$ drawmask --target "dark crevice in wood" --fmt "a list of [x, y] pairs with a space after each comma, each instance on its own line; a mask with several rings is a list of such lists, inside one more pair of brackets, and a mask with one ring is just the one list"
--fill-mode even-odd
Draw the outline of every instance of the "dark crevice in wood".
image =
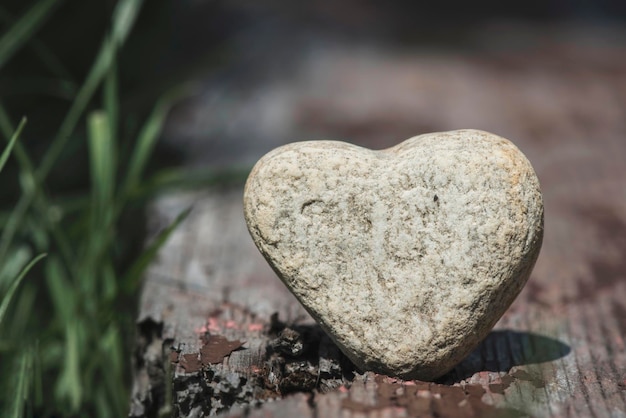
[[162, 339], [163, 323], [151, 318], [147, 318], [137, 324], [137, 344], [133, 358], [133, 366], [136, 376], [133, 391], [137, 396], [133, 396], [129, 416], [144, 416], [148, 417], [157, 416], [160, 407], [164, 404], [167, 397], [166, 392], [168, 385], [166, 381], [169, 377], [166, 371], [170, 349], [165, 347], [171, 345], [172, 341]]
[[287, 324], [279, 320], [278, 315], [272, 315], [269, 334], [271, 339], [266, 349], [266, 363], [273, 372], [277, 382], [269, 385], [268, 390], [273, 385], [276, 390], [276, 396], [282, 396], [297, 392], [307, 392], [312, 393], [315, 389], [323, 393], [334, 389], [344, 384], [349, 384], [354, 375], [354, 366], [339, 350], [318, 325]]

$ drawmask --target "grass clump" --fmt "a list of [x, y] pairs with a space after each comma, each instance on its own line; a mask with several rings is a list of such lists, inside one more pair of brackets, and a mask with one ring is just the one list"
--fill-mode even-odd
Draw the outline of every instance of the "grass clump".
[[[16, 129], [4, 102], [0, 101], [0, 133], [8, 142], [0, 158], [0, 170], [7, 161], [15, 163], [16, 179], [0, 174], [3, 183], [14, 180], [19, 184], [19, 194], [13, 202], [3, 202], [0, 214], [0, 409], [2, 417], [119, 417], [127, 415], [129, 396], [129, 363], [134, 325], [133, 308], [142, 274], [149, 261], [186, 214], [182, 214], [141, 253], [128, 258], [131, 248], [120, 237], [121, 224], [128, 218], [129, 209], [137, 211], [146, 197], [155, 191], [159, 176], [146, 180], [146, 169], [169, 107], [178, 95], [165, 95], [137, 130], [128, 128], [120, 111], [117, 56], [128, 37], [142, 4], [141, 0], [119, 0], [113, 11], [110, 27], [82, 84], [70, 89], [72, 100], [41, 158], [34, 158], [19, 137], [27, 137], [29, 128], [23, 119]], [[40, 0], [11, 23], [0, 39], [0, 70], [23, 47], [32, 45], [43, 65], [51, 63], [51, 72], [59, 68], [58, 61], [35, 37], [36, 31], [51, 14], [60, 0]], [[89, 172], [88, 192], [69, 197], [57, 191], [49, 181], [51, 170], [72, 172], [71, 162], [65, 161], [63, 169], [58, 167], [60, 158], [67, 150], [86, 147]]]

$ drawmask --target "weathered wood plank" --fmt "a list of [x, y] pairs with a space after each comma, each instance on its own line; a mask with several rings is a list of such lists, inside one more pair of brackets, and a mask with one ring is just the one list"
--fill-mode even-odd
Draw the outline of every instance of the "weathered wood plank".
[[[151, 230], [158, 230], [191, 204], [192, 214], [167, 244], [148, 273], [140, 305], [137, 374], [131, 416], [154, 416], [171, 389], [176, 416], [283, 416], [366, 417], [451, 416], [626, 417], [626, 159], [626, 62], [610, 52], [611, 60], [598, 53], [568, 51], [561, 57], [555, 54], [466, 58], [455, 56], [423, 59], [387, 56], [362, 59], [357, 68], [344, 61], [327, 64], [328, 74], [316, 91], [293, 105], [296, 113], [310, 111], [314, 103], [317, 124], [348, 138], [355, 127], [380, 134], [378, 123], [390, 115], [390, 97], [403, 103], [408, 114], [395, 118], [390, 134], [421, 124], [432, 130], [476, 126], [508, 136], [525, 152], [537, 170], [544, 191], [546, 228], [543, 250], [528, 285], [481, 346], [449, 374], [436, 382], [401, 382], [381, 376], [355, 371], [275, 276], [254, 247], [246, 231], [242, 215], [241, 188], [167, 196], [153, 203]], [[373, 120], [360, 119], [351, 102], [331, 94], [342, 74], [352, 71], [370, 81], [382, 68], [392, 82], [386, 85], [361, 83], [363, 97], [376, 96], [377, 100], [363, 102]], [[207, 360], [230, 351], [224, 340], [213, 340], [214, 348], [206, 348], [209, 336], [245, 342], [216, 365]], [[412, 83], [422, 83], [418, 102], [406, 97]], [[566, 65], [569, 59], [583, 60], [587, 53], [594, 57], [579, 68]], [[370, 145], [391, 145], [391, 140], [374, 141], [368, 134], [359, 140]], [[316, 122], [306, 118], [299, 121], [301, 129]], [[349, 115], [342, 122], [332, 118], [334, 114]]]

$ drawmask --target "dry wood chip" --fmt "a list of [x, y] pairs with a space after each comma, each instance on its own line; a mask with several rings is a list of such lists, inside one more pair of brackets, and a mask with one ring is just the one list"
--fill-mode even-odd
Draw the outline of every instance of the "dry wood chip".
[[218, 364], [222, 362], [225, 357], [229, 355], [234, 351], [240, 348], [245, 342], [237, 340], [232, 341], [222, 336], [216, 335], [210, 335], [206, 341], [200, 351], [201, 361], [203, 365], [214, 364]]
[[183, 360], [181, 363], [182, 367], [184, 368], [186, 372], [191, 373], [198, 371], [202, 368], [202, 364], [198, 358], [198, 353], [192, 353], [190, 354], [183, 354]]

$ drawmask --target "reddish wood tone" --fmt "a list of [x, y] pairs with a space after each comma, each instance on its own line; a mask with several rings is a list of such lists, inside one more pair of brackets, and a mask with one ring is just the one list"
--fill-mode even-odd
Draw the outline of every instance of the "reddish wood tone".
[[[405, 382], [354, 370], [279, 281], [251, 243], [242, 218], [241, 188], [167, 196], [155, 202], [151, 216], [154, 232], [188, 206], [194, 206], [191, 215], [166, 245], [147, 275], [140, 306], [135, 388], [130, 416], [155, 416], [172, 392], [175, 416], [192, 417], [219, 413], [231, 417], [404, 417], [408, 416], [469, 417], [499, 416], [580, 417], [617, 417], [626, 415], [626, 64], [624, 52], [560, 48], [537, 53], [487, 54], [471, 58], [453, 55], [425, 58], [387, 57], [384, 65], [372, 68], [373, 73], [384, 71], [393, 81], [386, 85], [368, 85], [368, 94], [379, 94], [383, 103], [396, 87], [398, 98], [407, 97], [401, 76], [412, 77], [421, 100], [431, 108], [408, 122], [391, 109], [374, 107], [364, 120], [342, 100], [299, 103], [300, 126], [332, 124], [332, 129], [349, 140], [351, 131], [369, 145], [390, 145], [403, 139], [390, 134], [419, 124], [433, 130], [468, 127], [492, 130], [514, 141], [534, 164], [544, 191], [546, 232], [542, 252], [528, 285], [481, 346], [452, 372], [436, 382]], [[377, 144], [354, 129], [368, 130], [368, 120], [374, 125], [369, 132], [390, 132]], [[475, 125], [469, 115], [482, 115]], [[347, 115], [341, 122], [334, 114]]]

